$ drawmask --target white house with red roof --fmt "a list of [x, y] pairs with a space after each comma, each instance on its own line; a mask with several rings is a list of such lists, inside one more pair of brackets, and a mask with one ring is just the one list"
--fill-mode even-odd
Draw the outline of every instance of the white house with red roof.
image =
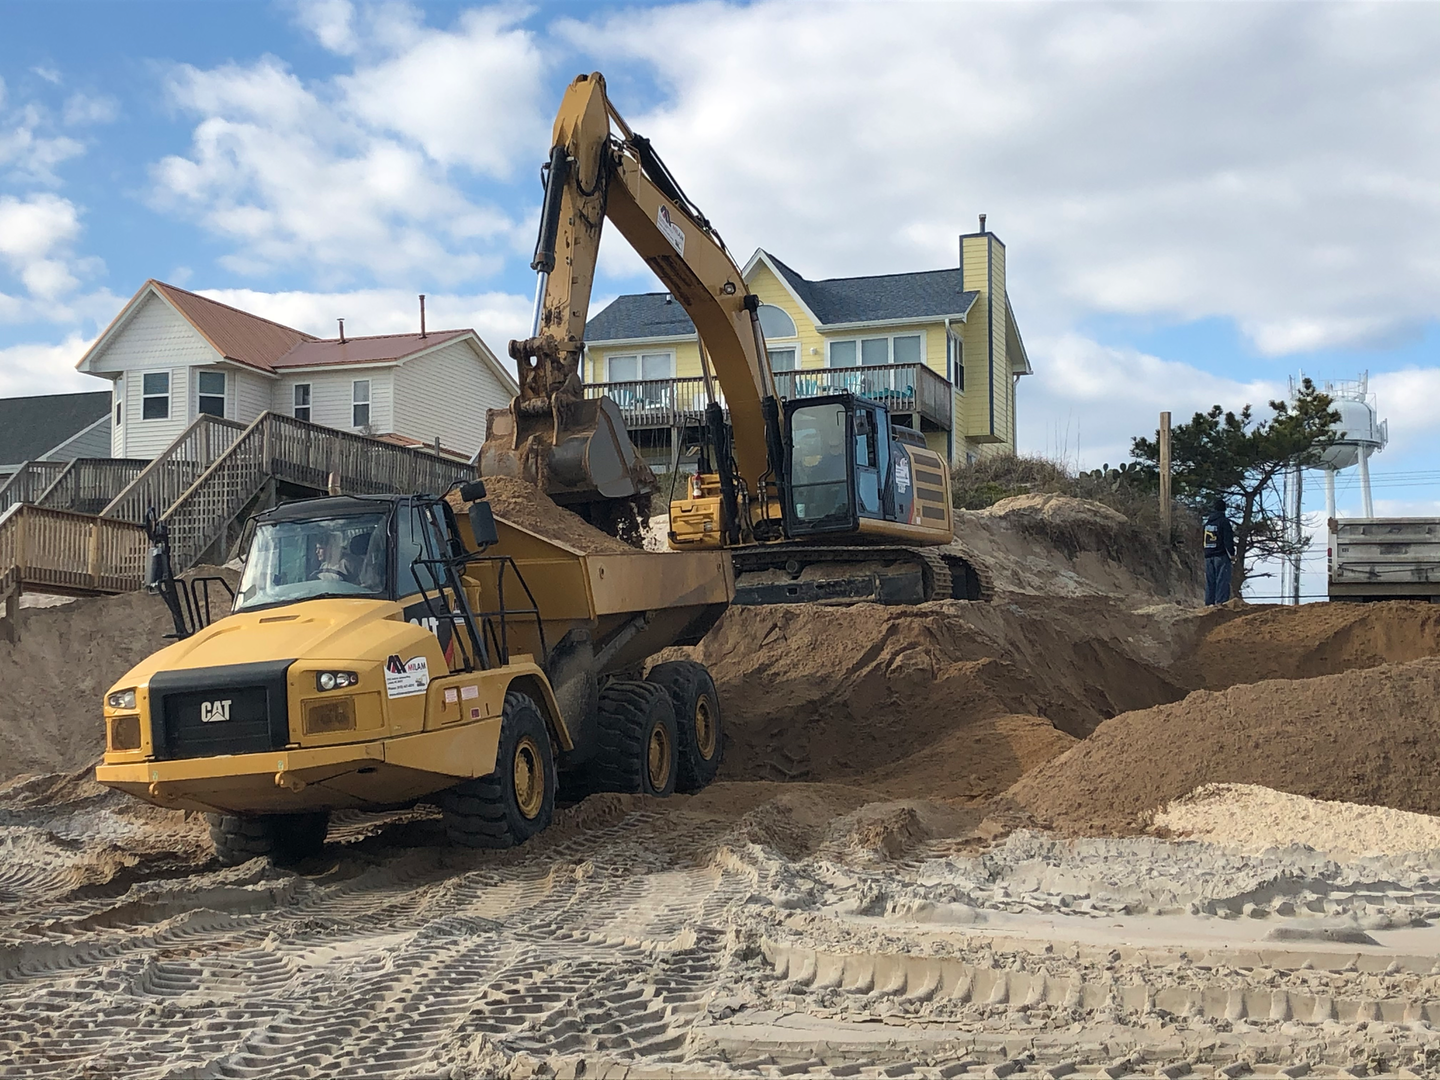
[[438, 438], [443, 450], [471, 457], [484, 441], [486, 409], [505, 407], [518, 390], [513, 378], [473, 329], [427, 331], [423, 333], [323, 339], [152, 279], [146, 282], [79, 361], [78, 371], [112, 380], [111, 457], [139, 459], [156, 457], [200, 415], [207, 413], [249, 424], [268, 409], [334, 428], [391, 438], [394, 442], [432, 446]]

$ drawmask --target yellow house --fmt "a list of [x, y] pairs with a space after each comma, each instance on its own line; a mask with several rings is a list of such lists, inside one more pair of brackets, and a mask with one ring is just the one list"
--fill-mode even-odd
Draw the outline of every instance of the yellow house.
[[[956, 463], [1015, 449], [1016, 387], [1020, 376], [1032, 373], [1005, 289], [1005, 245], [982, 227], [980, 232], [960, 237], [960, 265], [953, 269], [810, 281], [761, 248], [742, 270], [748, 286], [761, 300], [759, 316], [780, 395], [789, 399], [846, 389], [887, 405], [895, 423], [921, 431], [930, 447]], [[684, 428], [698, 422], [706, 401], [696, 329], [682, 307], [666, 293], [621, 295], [588, 322], [584, 376], [591, 394], [607, 393], [620, 403], [633, 439], [655, 468], [678, 468], [684, 456]]]

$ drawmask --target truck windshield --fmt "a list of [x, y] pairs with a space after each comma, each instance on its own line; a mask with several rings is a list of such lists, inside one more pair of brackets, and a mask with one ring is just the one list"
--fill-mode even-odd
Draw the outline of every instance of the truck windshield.
[[322, 597], [388, 596], [388, 572], [386, 514], [368, 514], [339, 517], [264, 523], [256, 527], [234, 608], [238, 611]]

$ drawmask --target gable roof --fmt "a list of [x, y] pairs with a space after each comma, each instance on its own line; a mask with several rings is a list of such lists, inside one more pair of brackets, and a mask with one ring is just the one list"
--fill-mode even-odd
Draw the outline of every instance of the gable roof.
[[273, 371], [277, 361], [301, 343], [318, 340], [311, 335], [191, 292], [152, 279], [149, 283], [187, 319], [225, 359], [268, 372]]
[[980, 294], [962, 289], [962, 272], [959, 268], [897, 274], [825, 279], [809, 281], [775, 257], [761, 250], [756, 255], [769, 264], [821, 325], [847, 324], [965, 316]]
[[[956, 269], [809, 281], [770, 254], [759, 249], [744, 270], [747, 280], [758, 261], [769, 266], [819, 328], [911, 320], [918, 321], [951, 317], [963, 319], [980, 294], [961, 289], [961, 271]], [[696, 329], [682, 306], [666, 293], [620, 295], [587, 323], [586, 338], [590, 342], [694, 336]]]
[[148, 295], [157, 295], [198, 331], [223, 359], [272, 375], [287, 369], [335, 365], [397, 362], [461, 339], [470, 338], [483, 362], [512, 392], [518, 392], [515, 381], [472, 329], [433, 331], [422, 337], [419, 333], [349, 337], [343, 342], [338, 339], [323, 339], [152, 278], [141, 287], [80, 360], [76, 367], [87, 371], [87, 361], [97, 355]]
[[0, 399], [0, 463], [9, 465], [40, 458], [102, 418], [107, 418], [112, 398], [111, 390]]
[[424, 338], [419, 333], [350, 337], [343, 342], [337, 339], [312, 339], [299, 343], [273, 363], [274, 369], [350, 364], [396, 362], [422, 351], [449, 343], [474, 332], [466, 329], [431, 331]]

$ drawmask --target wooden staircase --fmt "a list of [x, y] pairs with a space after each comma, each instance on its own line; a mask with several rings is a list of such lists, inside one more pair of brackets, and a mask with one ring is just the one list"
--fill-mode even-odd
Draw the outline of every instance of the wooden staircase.
[[457, 480], [474, 477], [474, 466], [436, 455], [266, 412], [249, 425], [202, 415], [154, 461], [80, 459], [70, 462], [28, 462], [0, 488], [0, 604], [23, 589], [77, 595], [111, 594], [142, 589], [149, 544], [142, 524], [151, 507], [169, 527], [173, 567], [179, 573], [206, 558], [225, 559], [235, 529], [254, 508], [292, 496], [323, 494], [334, 486], [346, 494], [441, 492]]

